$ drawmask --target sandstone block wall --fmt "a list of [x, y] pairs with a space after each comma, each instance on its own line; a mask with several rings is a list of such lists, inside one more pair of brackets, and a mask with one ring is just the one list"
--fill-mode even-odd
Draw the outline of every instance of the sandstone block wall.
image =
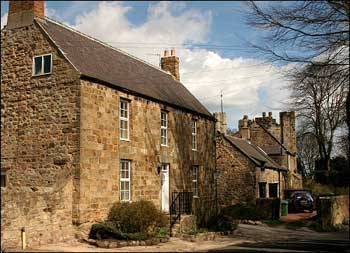
[[[1, 61], [2, 65], [1, 88], [1, 169], [7, 171], [7, 186], [1, 189], [1, 243], [4, 248], [19, 247], [21, 242], [21, 227], [25, 228], [27, 232], [27, 242], [29, 247], [37, 244], [63, 240], [72, 235], [72, 175], [79, 163], [79, 84], [78, 77], [74, 70], [46, 39], [35, 25], [9, 30], [3, 29], [1, 35]], [[32, 62], [34, 56], [49, 53], [53, 53], [53, 73], [45, 76], [32, 77]]]
[[219, 206], [225, 206], [232, 205], [243, 202], [251, 203], [255, 204], [256, 192], [256, 185], [255, 164], [220, 136], [217, 136], [217, 146], [216, 150], [217, 156], [217, 169], [220, 173], [217, 185], [218, 199]]
[[278, 183], [279, 187], [278, 191], [280, 195], [278, 196], [282, 197], [285, 189], [285, 181], [283, 173], [278, 171], [266, 168], [262, 171], [261, 168], [257, 168], [256, 171], [256, 180], [257, 178], [256, 185], [256, 193], [257, 191], [256, 197], [259, 198], [259, 182], [266, 182], [266, 197], [270, 197], [269, 188], [269, 184], [272, 183]]
[[[212, 199], [213, 192], [210, 184], [214, 184], [213, 180], [208, 181], [212, 176], [215, 166], [215, 145], [213, 137], [214, 129], [214, 122], [203, 118], [198, 118], [197, 122], [198, 132], [198, 151], [191, 151], [191, 121], [193, 115], [137, 96], [124, 93], [93, 82], [82, 80], [81, 85], [81, 148], [80, 152], [81, 163], [79, 175], [79, 183], [80, 187], [77, 194], [79, 202], [76, 223], [82, 223], [105, 218], [111, 205], [120, 199], [120, 188], [119, 168], [121, 159], [131, 160], [131, 201], [144, 199], [153, 201], [157, 206], [161, 207], [161, 176], [156, 169], [163, 163], [168, 163], [170, 174], [170, 195], [172, 191], [186, 190], [191, 191], [191, 171], [192, 165], [200, 165], [200, 181], [202, 188], [200, 199], [205, 199], [209, 194]], [[129, 141], [120, 140], [119, 125], [119, 109], [120, 97], [130, 101]], [[169, 123], [168, 132], [168, 147], [161, 147], [160, 142], [160, 116], [162, 108], [167, 110]]]
[[328, 228], [331, 226], [336, 226], [336, 225], [349, 223], [349, 196], [347, 195], [341, 195], [343, 196], [325, 197], [320, 197], [319, 201], [318, 212], [321, 224], [323, 228]]

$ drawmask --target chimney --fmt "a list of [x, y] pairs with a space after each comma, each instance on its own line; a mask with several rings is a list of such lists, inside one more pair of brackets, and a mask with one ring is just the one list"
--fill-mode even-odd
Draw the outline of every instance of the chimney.
[[272, 118], [272, 112], [268, 112], [269, 119], [270, 118]]
[[216, 112], [215, 111], [214, 116], [216, 120], [216, 130], [220, 132], [220, 133], [227, 134], [227, 116], [225, 112]]
[[265, 118], [266, 116], [266, 112], [262, 112], [262, 117]]
[[9, 8], [8, 19], [6, 27], [7, 29], [11, 29], [18, 28], [31, 25], [33, 22], [34, 18], [44, 18], [45, 16], [45, 1], [9, 1]]
[[165, 71], [170, 72], [174, 78], [175, 79], [178, 81], [180, 81], [179, 67], [179, 57], [176, 56], [176, 52], [175, 49], [171, 49], [170, 56], [168, 50], [166, 50], [164, 51], [164, 55], [161, 59], [161, 69]]
[[243, 119], [239, 120], [239, 132], [241, 135], [242, 139], [249, 140], [250, 140], [250, 126], [248, 124], [248, 116], [246, 115], [244, 115]]
[[293, 111], [289, 112], [280, 112], [280, 116], [281, 136], [281, 143], [285, 145], [291, 152], [296, 152], [296, 140], [295, 119], [295, 113], [296, 112]]

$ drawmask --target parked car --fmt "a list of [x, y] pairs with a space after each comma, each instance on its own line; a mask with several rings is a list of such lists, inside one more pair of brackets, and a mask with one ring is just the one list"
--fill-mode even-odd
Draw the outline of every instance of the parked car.
[[314, 209], [314, 200], [310, 192], [306, 191], [296, 191], [291, 194], [289, 203], [292, 210], [296, 212], [307, 210], [312, 212]]

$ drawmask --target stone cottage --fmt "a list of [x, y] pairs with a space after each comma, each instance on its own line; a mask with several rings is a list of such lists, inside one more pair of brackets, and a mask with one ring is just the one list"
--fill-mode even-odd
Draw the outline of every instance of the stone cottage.
[[261, 148], [249, 141], [219, 132], [216, 137], [217, 153], [218, 186], [217, 185], [218, 205], [221, 207], [243, 203], [248, 203], [255, 204], [257, 199], [264, 198], [280, 198], [285, 188], [285, 182], [284, 175], [287, 169], [277, 163], [264, 152]]
[[296, 157], [297, 149], [296, 142], [295, 119], [295, 112], [279, 112], [279, 124], [272, 116], [272, 112], [268, 112], [268, 117], [265, 112], [262, 113], [262, 117], [256, 117], [251, 121], [246, 114], [239, 122], [239, 132], [235, 134], [235, 136], [248, 140], [255, 144], [265, 151], [276, 163], [288, 169], [287, 177], [287, 181], [286, 189], [293, 189], [302, 188], [302, 178], [297, 169], [297, 155]]
[[163, 212], [168, 212], [173, 194], [180, 191], [192, 192], [194, 212], [202, 217], [208, 214], [214, 204], [215, 132], [215, 120], [208, 110], [180, 83], [179, 60], [174, 50], [165, 53], [161, 61], [162, 70], [62, 24], [45, 17], [45, 1], [10, 1], [8, 22], [1, 32], [1, 63], [2, 67], [1, 92], [1, 244], [3, 248], [19, 247], [21, 243], [21, 229], [25, 229], [28, 246], [65, 240], [73, 237], [76, 226], [86, 223], [104, 219], [111, 205], [119, 201], [152, 200]]
[[285, 189], [293, 189], [302, 187], [301, 178], [296, 169], [295, 117], [294, 112], [284, 112], [280, 113], [281, 117], [279, 125], [273, 117], [271, 112], [267, 118], [264, 112], [262, 118], [258, 117], [250, 121], [246, 115], [239, 122], [239, 131], [232, 135], [227, 134], [226, 112], [219, 112], [214, 114], [217, 120], [216, 125], [217, 132], [216, 141], [217, 167], [218, 172], [218, 185], [217, 192], [219, 205], [222, 206], [232, 205], [243, 202], [248, 203], [255, 203], [257, 199], [278, 198], [283, 198]]

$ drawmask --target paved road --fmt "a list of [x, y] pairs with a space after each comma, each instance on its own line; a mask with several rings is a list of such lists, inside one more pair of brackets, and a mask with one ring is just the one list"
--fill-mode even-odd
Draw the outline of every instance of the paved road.
[[231, 251], [238, 252], [282, 252], [310, 252], [314, 251], [333, 252], [350, 252], [350, 248], [349, 231], [345, 232], [341, 232], [319, 233], [306, 228], [294, 229], [287, 229], [283, 227], [270, 227], [262, 226], [240, 225], [236, 234], [235, 238], [246, 239], [251, 242], [236, 243], [220, 248], [210, 250], [210, 251], [233, 252]]
[[349, 240], [322, 240], [306, 240], [284, 241], [279, 241], [251, 243], [246, 243], [230, 245], [222, 248], [214, 249], [208, 251], [210, 252], [315, 252], [313, 251], [322, 252], [350, 252], [350, 247]]

